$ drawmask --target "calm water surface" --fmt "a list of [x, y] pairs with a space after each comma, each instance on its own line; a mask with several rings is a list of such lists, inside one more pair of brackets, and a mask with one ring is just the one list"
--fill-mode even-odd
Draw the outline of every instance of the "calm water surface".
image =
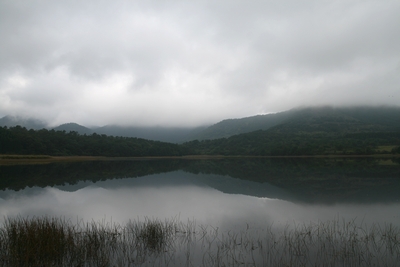
[[336, 220], [355, 220], [363, 224], [390, 223], [400, 226], [400, 165], [395, 160], [313, 159], [304, 160], [236, 159], [234, 160], [214, 160], [192, 161], [184, 160], [104, 162], [95, 162], [21, 166], [0, 166], [0, 178], [2, 189], [0, 193], [0, 211], [1, 219], [12, 217], [54, 216], [66, 218], [72, 221], [79, 219], [87, 221], [111, 221], [123, 224], [132, 219], [142, 220], [146, 218], [169, 219], [173, 218], [182, 221], [193, 220], [200, 224], [229, 229], [237, 227], [262, 227], [266, 225], [287, 225]]

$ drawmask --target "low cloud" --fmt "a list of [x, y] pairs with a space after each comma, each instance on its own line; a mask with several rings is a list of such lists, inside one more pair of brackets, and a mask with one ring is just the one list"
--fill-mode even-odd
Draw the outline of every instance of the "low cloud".
[[400, 45], [400, 2], [391, 0], [377, 1], [277, 1], [199, 1], [161, 3], [157, 1], [84, 1], [0, 1], [0, 116], [9, 115], [30, 116], [45, 120], [52, 125], [73, 121], [87, 125], [121, 124], [135, 125], [193, 126], [213, 123], [225, 118], [250, 116], [261, 113], [281, 111], [303, 105], [351, 105], [355, 104], [396, 105], [400, 102], [400, 55], [397, 50]]

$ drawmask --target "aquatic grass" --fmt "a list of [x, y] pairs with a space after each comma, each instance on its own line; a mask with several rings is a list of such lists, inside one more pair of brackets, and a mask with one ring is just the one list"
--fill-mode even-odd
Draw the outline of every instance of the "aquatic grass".
[[49, 265], [47, 264], [57, 265], [61, 264], [63, 258], [74, 246], [74, 231], [73, 226], [69, 224], [65, 221], [57, 218], [35, 218], [31, 219], [23, 218], [7, 219], [1, 231], [1, 246], [2, 250], [1, 257], [2, 261], [6, 261], [12, 266], [34, 266], [38, 264]]
[[396, 266], [400, 259], [400, 228], [392, 224], [379, 225], [375, 224], [369, 226], [357, 223], [354, 221], [336, 220], [298, 225], [293, 223], [281, 227], [269, 225], [251, 227], [247, 224], [236, 230], [225, 230], [209, 225], [196, 225], [195, 221], [180, 222], [177, 218], [164, 221], [146, 218], [142, 221], [130, 221], [124, 225], [102, 222], [87, 222], [79, 221], [75, 223], [61, 218], [42, 217], [24, 218], [6, 218], [0, 229], [0, 266]]

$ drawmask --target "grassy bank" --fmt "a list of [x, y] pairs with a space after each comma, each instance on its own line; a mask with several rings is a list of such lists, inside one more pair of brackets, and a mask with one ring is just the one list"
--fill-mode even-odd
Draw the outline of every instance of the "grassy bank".
[[268, 226], [262, 229], [253, 229], [246, 227], [241, 230], [224, 232], [211, 226], [198, 226], [193, 222], [181, 223], [176, 220], [164, 221], [157, 220], [131, 221], [125, 225], [78, 221], [74, 223], [63, 219], [43, 217], [27, 219], [23, 218], [6, 219], [0, 229], [0, 266], [397, 266], [400, 259], [400, 229], [390, 224], [366, 226], [362, 227], [353, 222], [334, 221], [298, 226], [288, 226], [278, 229]]

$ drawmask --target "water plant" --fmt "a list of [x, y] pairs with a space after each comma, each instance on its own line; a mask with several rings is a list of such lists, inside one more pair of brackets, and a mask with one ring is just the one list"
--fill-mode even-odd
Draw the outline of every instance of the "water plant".
[[76, 223], [60, 218], [45, 217], [23, 218], [6, 218], [0, 228], [0, 266], [396, 266], [400, 260], [400, 228], [392, 224], [359, 225], [354, 221], [337, 220], [300, 225], [288, 224], [282, 227], [269, 225], [261, 227], [251, 227], [247, 224], [243, 228], [235, 230], [224, 230], [208, 225], [198, 225], [193, 221], [181, 222], [176, 218], [169, 220], [149, 219], [130, 221], [124, 225], [114, 223], [77, 221]]

